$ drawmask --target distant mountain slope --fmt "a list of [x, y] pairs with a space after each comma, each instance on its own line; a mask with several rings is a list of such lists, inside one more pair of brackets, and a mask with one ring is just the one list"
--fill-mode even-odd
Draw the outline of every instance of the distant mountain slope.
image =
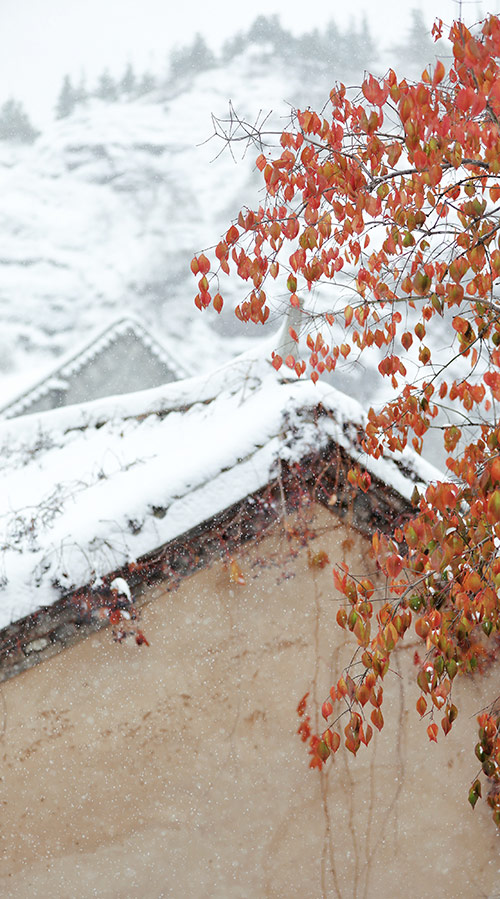
[[208, 313], [202, 316], [192, 304], [196, 286], [188, 265], [195, 251], [215, 242], [243, 203], [258, 203], [259, 181], [254, 167], [255, 149], [236, 164], [228, 151], [214, 159], [221, 149], [220, 143], [206, 142], [212, 132], [211, 113], [226, 115], [230, 98], [240, 113], [254, 120], [260, 109], [287, 116], [287, 100], [300, 90], [300, 78], [293, 79], [293, 67], [277, 66], [271, 79], [263, 56], [252, 48], [227, 65], [215, 68], [179, 83], [175, 92], [157, 91], [133, 102], [90, 102], [52, 125], [29, 147], [16, 148], [0, 143], [0, 235], [0, 314], [3, 325], [1, 365], [6, 373], [68, 350], [74, 338], [99, 324], [101, 316], [130, 311], [182, 342], [180, 353], [191, 367], [207, 368], [243, 349], [253, 333], [247, 329], [234, 343], [234, 322], [227, 316], [230, 337], [224, 337], [218, 321], [216, 331], [211, 330]]

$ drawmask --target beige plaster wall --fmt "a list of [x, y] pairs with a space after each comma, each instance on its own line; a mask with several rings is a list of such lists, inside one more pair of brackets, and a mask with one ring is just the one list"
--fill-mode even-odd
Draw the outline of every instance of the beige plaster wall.
[[[500, 894], [499, 839], [486, 807], [480, 802], [473, 813], [467, 802], [467, 787], [478, 771], [472, 752], [476, 712], [498, 691], [498, 669], [485, 680], [459, 683], [461, 714], [449, 737], [431, 745], [415, 711], [411, 642], [398, 653], [398, 674], [386, 677], [386, 727], [356, 759], [341, 750], [322, 776], [308, 770], [305, 749], [296, 735], [296, 703], [308, 688], [322, 701], [354, 649], [333, 621], [336, 609], [330, 566], [322, 571], [308, 569], [303, 548], [295, 561], [288, 554], [297, 544], [274, 534], [238, 557], [247, 584], [230, 586], [227, 569], [220, 562], [186, 580], [175, 594], [161, 593], [143, 611], [142, 626], [151, 647], [112, 643], [110, 631], [103, 631], [1, 686], [1, 811], [0, 896], [21, 899], [28, 897], [197, 897], [341, 897], [345, 899], [410, 896], [488, 897]], [[362, 571], [367, 565], [366, 544], [320, 510], [314, 549], [327, 549], [332, 562], [345, 556]]]

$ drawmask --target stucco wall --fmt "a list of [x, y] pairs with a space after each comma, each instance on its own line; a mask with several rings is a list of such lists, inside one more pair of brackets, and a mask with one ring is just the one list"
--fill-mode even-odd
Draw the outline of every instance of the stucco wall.
[[[494, 671], [484, 680], [457, 683], [462, 712], [449, 737], [431, 745], [415, 711], [411, 638], [398, 655], [396, 673], [386, 676], [386, 727], [356, 759], [341, 750], [322, 776], [308, 770], [306, 753], [296, 734], [296, 702], [309, 689], [321, 700], [352, 654], [353, 645], [337, 627], [330, 565], [323, 570], [307, 568], [305, 548], [293, 559], [298, 542], [275, 533], [243, 551], [238, 559], [247, 583], [233, 586], [221, 561], [185, 580], [175, 594], [155, 588], [155, 599], [143, 609], [142, 627], [151, 647], [113, 643], [108, 629], [1, 685], [2, 749], [0, 887], [1, 897], [207, 897], [365, 897], [492, 896], [499, 892], [499, 837], [482, 802], [473, 813], [467, 802], [467, 787], [478, 771], [472, 752], [478, 710], [498, 692]], [[332, 563], [344, 557], [363, 571], [368, 563], [366, 543], [321, 509], [315, 524], [319, 531], [313, 550], [326, 549]]]

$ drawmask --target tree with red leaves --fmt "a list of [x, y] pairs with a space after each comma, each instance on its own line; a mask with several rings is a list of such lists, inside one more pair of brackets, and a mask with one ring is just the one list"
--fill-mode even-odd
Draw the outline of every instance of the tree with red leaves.
[[[383, 725], [383, 680], [389, 669], [392, 652], [411, 627], [424, 646], [417, 677], [417, 713], [428, 720], [427, 733], [432, 742], [449, 732], [459, 711], [452, 700], [456, 676], [482, 670], [496, 657], [500, 643], [500, 423], [497, 410], [500, 399], [500, 98], [500, 19], [490, 14], [473, 32], [457, 20], [448, 33], [454, 55], [448, 72], [441, 60], [424, 72], [418, 84], [399, 79], [392, 69], [381, 81], [369, 75], [358, 92], [339, 84], [331, 90], [329, 107], [321, 113], [297, 110], [292, 127], [281, 134], [278, 154], [260, 154], [255, 162], [265, 181], [266, 201], [255, 211], [244, 209], [217, 245], [212, 264], [204, 253], [194, 258], [191, 267], [198, 279], [197, 307], [222, 309], [220, 278], [232, 270], [250, 286], [247, 297], [235, 310], [242, 322], [265, 323], [271, 313], [266, 290], [273, 281], [285, 292], [289, 306], [301, 313], [305, 344], [303, 351], [296, 328], [289, 329], [296, 352], [273, 353], [272, 364], [316, 381], [350, 356], [379, 348], [378, 368], [393, 392], [382, 409], [369, 411], [362, 447], [373, 458], [402, 452], [409, 443], [418, 454], [433, 427], [442, 431], [448, 475], [413, 497], [412, 517], [391, 535], [374, 534], [373, 552], [386, 583], [383, 601], [374, 605], [375, 583], [352, 575], [346, 565], [334, 572], [335, 587], [345, 599], [337, 615], [338, 625], [352, 632], [362, 664], [339, 679], [323, 704], [324, 733], [312, 734], [306, 713], [306, 697], [299, 703], [300, 735], [309, 744], [312, 766], [320, 768], [342, 742], [354, 755]], [[489, 787], [487, 800], [500, 827], [500, 716], [498, 701], [478, 717], [479, 737], [475, 751]], [[348, 479], [363, 490], [369, 489], [369, 473], [353, 468]], [[312, 293], [322, 298], [322, 309], [311, 312], [304, 300]], [[482, 791], [479, 776], [470, 788], [469, 800], [473, 808]], [[450, 335], [440, 348], [433, 345], [432, 332]], [[443, 24], [438, 20], [432, 32], [441, 38]]]

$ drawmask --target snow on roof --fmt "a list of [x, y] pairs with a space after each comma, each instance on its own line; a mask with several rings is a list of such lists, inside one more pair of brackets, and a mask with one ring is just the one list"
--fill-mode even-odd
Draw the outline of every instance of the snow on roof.
[[86, 366], [107, 351], [125, 335], [131, 334], [145, 346], [150, 354], [170, 370], [176, 378], [186, 378], [189, 373], [185, 366], [177, 359], [174, 351], [160, 342], [135, 316], [129, 314], [114, 320], [78, 347], [67, 352], [46, 375], [38, 380], [30, 387], [7, 402], [0, 410], [0, 416], [8, 418], [28, 413], [33, 405], [46, 395], [57, 389], [65, 390], [70, 379], [78, 376]]
[[[406, 499], [410, 496], [416, 480], [428, 481], [439, 473], [412, 452], [403, 454], [404, 472], [394, 459], [362, 459], [349, 436], [350, 425], [359, 426], [366, 419], [360, 404], [325, 383], [281, 378], [269, 364], [268, 348], [261, 345], [259, 355], [248, 353], [208, 375], [171, 383], [163, 387], [23, 417], [0, 424], [0, 520], [2, 551], [0, 563], [0, 628], [56, 601], [64, 593], [117, 569], [176, 538], [268, 484], [279, 458], [292, 462], [334, 440]], [[303, 413], [321, 404], [330, 414], [316, 419]]]

